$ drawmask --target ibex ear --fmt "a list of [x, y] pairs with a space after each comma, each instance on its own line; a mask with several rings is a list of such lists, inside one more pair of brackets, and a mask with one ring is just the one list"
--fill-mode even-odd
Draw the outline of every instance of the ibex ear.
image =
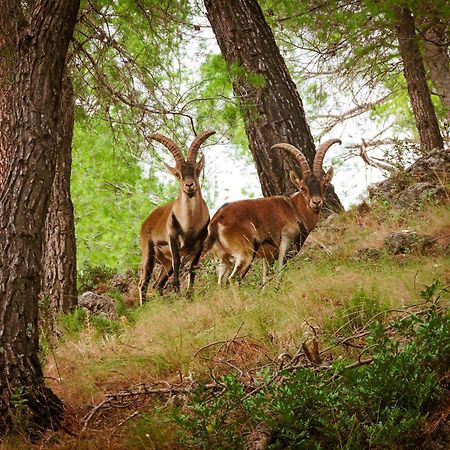
[[165, 166], [168, 172], [175, 176], [175, 177], [179, 178], [180, 175], [178, 170], [177, 169], [177, 168], [169, 166], [170, 165], [165, 164]]
[[328, 185], [331, 181], [333, 177], [334, 173], [333, 167], [330, 167], [330, 168], [324, 176], [323, 175], [322, 182], [323, 186], [328, 186]]
[[204, 155], [202, 155], [199, 161], [196, 165], [195, 172], [197, 177], [199, 176], [204, 167], [205, 161]]
[[303, 191], [304, 187], [303, 179], [302, 181], [292, 169], [289, 173], [290, 178], [293, 184], [301, 191]]

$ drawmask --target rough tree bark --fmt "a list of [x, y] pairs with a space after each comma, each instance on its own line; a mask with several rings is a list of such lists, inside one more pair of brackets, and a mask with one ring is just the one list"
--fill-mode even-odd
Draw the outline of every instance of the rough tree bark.
[[[301, 175], [293, 158], [270, 150], [271, 145], [281, 142], [287, 142], [301, 149], [309, 161], [313, 161], [315, 153], [314, 141], [305, 117], [302, 101], [279, 50], [272, 32], [265, 19], [257, 0], [205, 0], [207, 14], [223, 56], [232, 73], [234, 93], [239, 97], [244, 117], [246, 132], [264, 196], [291, 194], [297, 190], [289, 178], [289, 170], [294, 170]], [[331, 187], [327, 202], [329, 206], [339, 211], [342, 207], [339, 200]], [[235, 74], [233, 68], [237, 66], [243, 70], [238, 69]], [[255, 74], [259, 78], [255, 82]]]
[[2, 186], [6, 169], [7, 153], [7, 149], [6, 142], [9, 141], [11, 133], [11, 100], [10, 95], [14, 79], [12, 71], [13, 62], [12, 59], [12, 54], [8, 50], [7, 40], [0, 31], [0, 135], [4, 137], [0, 141], [0, 191]]
[[403, 70], [414, 115], [416, 126], [418, 130], [422, 149], [424, 152], [428, 152], [435, 148], [443, 148], [443, 140], [440, 131], [438, 122], [428, 88], [424, 66], [417, 39], [415, 25], [415, 21], [410, 9], [406, 6], [394, 5], [395, 25], [396, 33], [399, 45], [400, 54], [403, 62]]
[[0, 435], [9, 431], [18, 418], [24, 418], [22, 425], [29, 431], [58, 427], [61, 423], [63, 408], [61, 401], [45, 384], [39, 357], [38, 318], [38, 298], [40, 291], [42, 244], [50, 192], [55, 172], [57, 149], [57, 129], [63, 72], [68, 45], [72, 35], [79, 6], [79, 0], [64, 0], [21, 2], [14, 0], [0, 0], [0, 35], [5, 43], [3, 50], [12, 56], [0, 63], [12, 64], [6, 69], [15, 76], [9, 95], [12, 114], [6, 117], [12, 133], [0, 136], [3, 147], [8, 155], [3, 185], [0, 195]]
[[60, 119], [58, 125], [58, 149], [56, 171], [52, 186], [49, 206], [45, 224], [45, 231], [43, 251], [43, 262], [42, 295], [48, 297], [53, 311], [67, 313], [77, 306], [76, 269], [76, 248], [73, 205], [71, 200], [70, 185], [72, 154], [72, 143], [74, 120], [74, 97], [72, 84], [70, 78], [66, 75], [63, 80]]
[[424, 58], [432, 84], [446, 112], [446, 118], [450, 124], [450, 61], [448, 51], [450, 36], [448, 32], [448, 21], [440, 20], [435, 19], [425, 24], [425, 30], [423, 34], [424, 40]]

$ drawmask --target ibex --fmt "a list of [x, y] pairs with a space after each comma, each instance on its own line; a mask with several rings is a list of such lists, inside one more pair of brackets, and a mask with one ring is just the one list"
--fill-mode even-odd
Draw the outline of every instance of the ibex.
[[188, 260], [188, 278], [189, 286], [193, 286], [195, 275], [195, 269], [200, 257], [204, 241], [207, 235], [207, 227], [210, 218], [208, 208], [202, 197], [199, 182], [199, 176], [204, 166], [204, 156], [196, 163], [197, 153], [203, 142], [216, 132], [210, 131], [204, 131], [195, 137], [189, 149], [185, 160], [177, 144], [170, 139], [158, 133], [152, 134], [150, 137], [164, 145], [172, 154], [176, 163], [175, 167], [166, 166], [167, 170], [179, 180], [179, 194], [175, 200], [154, 210], [144, 222], [141, 228], [140, 239], [142, 254], [141, 278], [139, 287], [141, 306], [145, 299], [149, 282], [156, 262], [161, 265], [161, 271], [155, 285], [161, 293], [169, 277], [173, 274], [173, 286], [175, 291], [179, 292], [179, 274], [181, 257], [186, 256]]
[[298, 163], [303, 177], [298, 178], [294, 171], [290, 171], [290, 178], [299, 191], [290, 196], [277, 196], [232, 202], [224, 205], [216, 212], [208, 227], [208, 237], [205, 244], [205, 252], [212, 250], [219, 257], [218, 276], [219, 285], [236, 276], [242, 279], [249, 269], [255, 256], [267, 260], [278, 259], [278, 267], [281, 271], [288, 250], [294, 243], [298, 253], [311, 231], [315, 228], [324, 200], [325, 193], [333, 175], [333, 168], [329, 169], [327, 173], [323, 172], [322, 165], [325, 154], [332, 144], [342, 142], [338, 139], [332, 139], [322, 144], [316, 152], [312, 170], [302, 152], [290, 144], [284, 143], [275, 144], [272, 148], [286, 151], [293, 155]]

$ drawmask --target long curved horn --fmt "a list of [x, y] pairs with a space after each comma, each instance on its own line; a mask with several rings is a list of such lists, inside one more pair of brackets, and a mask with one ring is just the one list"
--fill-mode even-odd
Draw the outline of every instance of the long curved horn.
[[196, 136], [189, 148], [187, 158], [187, 162], [195, 162], [199, 148], [207, 138], [215, 134], [215, 131], [203, 131]]
[[159, 133], [154, 133], [150, 135], [150, 138], [159, 142], [165, 146], [172, 154], [175, 160], [177, 165], [180, 165], [180, 163], [184, 162], [184, 158], [178, 146], [174, 141]]
[[286, 151], [290, 153], [294, 156], [300, 167], [303, 177], [307, 176], [311, 171], [309, 164], [306, 158], [301, 151], [292, 145], [287, 143], [279, 143], [272, 146], [271, 149], [281, 149]]
[[322, 144], [317, 151], [314, 159], [313, 166], [313, 173], [317, 176], [321, 175], [323, 160], [326, 152], [327, 152], [331, 145], [337, 143], [341, 144], [343, 142], [339, 139], [330, 139]]

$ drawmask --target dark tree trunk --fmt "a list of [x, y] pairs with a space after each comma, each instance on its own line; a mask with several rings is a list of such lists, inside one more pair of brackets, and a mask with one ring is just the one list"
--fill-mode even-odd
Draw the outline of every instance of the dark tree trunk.
[[420, 139], [422, 150], [428, 152], [435, 148], [443, 148], [443, 142], [434, 108], [431, 99], [426, 79], [425, 71], [417, 39], [414, 18], [409, 8], [398, 6], [394, 7], [396, 33], [399, 45], [400, 54], [403, 62], [403, 71], [407, 83], [408, 91]]
[[448, 21], [442, 21], [434, 20], [433, 23], [428, 23], [424, 32], [425, 47], [424, 56], [430, 79], [437, 94], [446, 112], [446, 118], [450, 124], [450, 61], [448, 53], [448, 49], [450, 36], [447, 31], [448, 25]]
[[10, 92], [12, 116], [6, 117], [11, 127], [11, 133], [0, 138], [8, 156], [3, 185], [0, 194], [0, 434], [7, 433], [19, 418], [26, 419], [21, 424], [29, 431], [58, 427], [62, 419], [63, 409], [61, 401], [45, 384], [39, 359], [38, 306], [42, 265], [42, 245], [49, 198], [55, 172], [57, 150], [57, 127], [59, 116], [62, 78], [68, 45], [72, 35], [80, 0], [63, 0], [24, 2], [13, 0], [0, 0], [0, 35], [11, 58], [0, 62], [11, 64], [6, 70], [16, 76]]
[[[280, 142], [287, 142], [302, 150], [307, 159], [312, 163], [315, 153], [315, 147], [309, 127], [306, 121], [302, 101], [278, 48], [273, 34], [265, 19], [257, 0], [205, 0], [207, 14], [223, 56], [227, 63], [233, 79], [233, 87], [235, 94], [239, 97], [244, 117], [247, 136], [262, 188], [263, 196], [269, 196], [283, 194], [291, 194], [297, 190], [289, 178], [289, 171], [293, 169], [300, 174], [297, 166], [293, 158], [270, 150], [271, 146]], [[341, 210], [342, 206], [332, 188], [329, 196], [333, 209]]]
[[76, 272], [76, 253], [74, 219], [73, 205], [71, 200], [70, 187], [72, 148], [72, 141], [74, 121], [74, 98], [72, 84], [69, 77], [65, 76], [63, 80], [60, 120], [58, 124], [58, 151], [55, 176], [52, 187], [48, 212], [46, 217], [43, 256], [43, 267], [42, 294], [50, 300], [53, 312], [68, 312], [77, 306]]
[[6, 171], [6, 164], [8, 156], [6, 142], [10, 141], [11, 131], [11, 91], [14, 79], [12, 71], [13, 63], [11, 54], [8, 50], [7, 40], [4, 38], [4, 34], [0, 28], [0, 135], [4, 137], [0, 141], [0, 191], [3, 184], [4, 178]]

